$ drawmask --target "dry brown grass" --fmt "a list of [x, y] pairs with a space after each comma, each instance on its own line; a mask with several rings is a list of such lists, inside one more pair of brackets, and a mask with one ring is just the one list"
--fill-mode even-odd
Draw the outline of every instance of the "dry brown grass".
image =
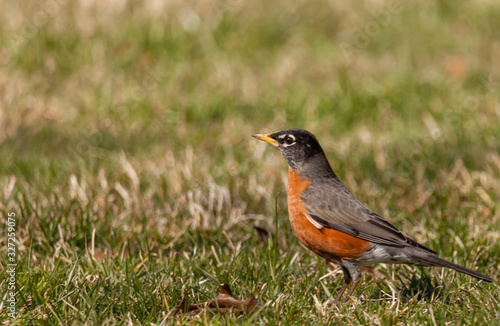
[[[323, 323], [360, 324], [493, 324], [498, 322], [498, 285], [485, 285], [449, 271], [380, 266], [368, 272], [362, 289], [352, 305], [340, 308], [329, 305], [341, 277], [298, 244], [287, 222], [285, 193], [286, 163], [277, 153], [250, 138], [250, 134], [294, 127], [305, 128], [317, 134], [337, 174], [362, 201], [420, 242], [440, 252], [442, 256], [498, 279], [500, 226], [499, 83], [498, 6], [493, 2], [456, 3], [425, 1], [414, 4], [402, 3], [400, 12], [391, 14], [389, 23], [362, 44], [357, 37], [397, 3], [373, 1], [347, 3], [212, 1], [50, 1], [0, 2], [0, 154], [1, 214], [17, 213], [17, 310], [25, 324], [146, 324], [176, 323], [167, 314], [186, 295], [194, 302], [208, 301], [220, 282], [228, 282], [238, 298], [254, 292], [265, 309], [255, 317], [203, 315], [198, 323], [299, 324]], [[257, 225], [271, 235], [267, 241], [253, 228]], [[7, 236], [1, 236], [0, 248], [6, 248]], [[0, 281], [1, 293], [6, 293], [6, 281]], [[11, 323], [5, 314], [2, 323]]]

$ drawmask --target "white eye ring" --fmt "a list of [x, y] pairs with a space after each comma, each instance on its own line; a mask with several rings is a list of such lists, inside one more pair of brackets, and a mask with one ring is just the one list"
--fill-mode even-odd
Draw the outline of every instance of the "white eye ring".
[[296, 140], [294, 136], [295, 135], [288, 134], [290, 135], [283, 135], [283, 137], [279, 137], [283, 139], [283, 146], [287, 147], [295, 144]]

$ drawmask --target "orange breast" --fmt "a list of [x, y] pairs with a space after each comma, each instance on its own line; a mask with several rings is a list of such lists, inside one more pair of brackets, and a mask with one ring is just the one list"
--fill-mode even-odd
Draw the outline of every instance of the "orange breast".
[[309, 249], [322, 257], [330, 260], [343, 259], [349, 259], [353, 260], [359, 258], [361, 254], [370, 248], [369, 242], [329, 228], [325, 227], [321, 229], [316, 228], [307, 218], [307, 211], [300, 198], [302, 193], [311, 185], [311, 181], [302, 177], [291, 168], [289, 168], [287, 192], [288, 198], [288, 207], [290, 223], [295, 234], [302, 243]]

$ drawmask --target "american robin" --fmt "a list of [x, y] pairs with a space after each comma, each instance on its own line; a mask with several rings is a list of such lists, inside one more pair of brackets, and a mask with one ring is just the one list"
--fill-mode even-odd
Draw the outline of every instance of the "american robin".
[[294, 233], [307, 248], [325, 259], [341, 266], [345, 281], [335, 300], [336, 305], [349, 285], [351, 285], [344, 301], [349, 299], [361, 277], [360, 266], [378, 263], [407, 264], [446, 267], [491, 283], [492, 279], [480, 273], [435, 256], [436, 252], [418, 243], [400, 231], [386, 220], [370, 210], [348, 190], [333, 171], [316, 137], [308, 131], [299, 129], [290, 129], [268, 134], [257, 134], [251, 135], [276, 147], [286, 159], [289, 165], [287, 192], [289, 218]]

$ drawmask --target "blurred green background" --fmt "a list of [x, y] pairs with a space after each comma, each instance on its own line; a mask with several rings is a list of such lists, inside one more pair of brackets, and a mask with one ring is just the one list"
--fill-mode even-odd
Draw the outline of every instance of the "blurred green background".
[[[18, 310], [23, 318], [40, 324], [63, 323], [71, 318], [79, 323], [101, 324], [159, 322], [188, 292], [195, 302], [208, 299], [218, 282], [202, 282], [207, 276], [231, 283], [240, 297], [253, 291], [270, 310], [292, 292], [298, 274], [310, 281], [327, 273], [324, 263], [301, 247], [291, 233], [286, 211], [286, 162], [276, 151], [251, 138], [250, 134], [304, 127], [318, 137], [337, 174], [362, 201], [418, 241], [438, 251], [444, 257], [499, 279], [500, 217], [498, 198], [500, 191], [500, 4], [494, 1], [352, 1], [265, 1], [223, 0], [173, 1], [79, 0], [15, 1], [1, 0], [0, 5], [0, 181], [2, 214], [16, 212], [19, 270]], [[390, 301], [378, 307], [362, 300], [359, 306], [344, 307], [337, 319], [327, 319], [310, 296], [299, 302], [288, 296], [289, 308], [282, 315], [265, 312], [248, 323], [312, 323], [333, 321], [366, 325], [372, 320], [401, 324], [451, 321], [462, 324], [498, 324], [498, 285], [479, 290], [466, 278], [447, 271], [458, 283], [445, 292], [466, 286], [479, 291], [465, 311], [462, 304], [412, 296], [407, 310], [389, 311]], [[283, 274], [259, 275], [271, 254], [289, 257], [291, 248], [301, 256], [283, 268]], [[316, 283], [303, 283], [322, 303], [327, 301], [342, 280], [339, 275]], [[409, 267], [375, 268], [387, 278], [364, 290], [367, 298], [394, 278], [393, 270], [412, 275], [423, 270]], [[278, 227], [278, 244], [262, 255], [254, 224], [272, 232]], [[412, 305], [420, 301], [448, 307], [429, 315]], [[246, 267], [253, 271], [252, 277], [240, 275]], [[5, 251], [6, 236], [1, 236], [1, 251]], [[230, 321], [214, 317], [216, 324]], [[396, 276], [395, 289], [403, 286]], [[368, 315], [357, 314], [362, 307]]]

